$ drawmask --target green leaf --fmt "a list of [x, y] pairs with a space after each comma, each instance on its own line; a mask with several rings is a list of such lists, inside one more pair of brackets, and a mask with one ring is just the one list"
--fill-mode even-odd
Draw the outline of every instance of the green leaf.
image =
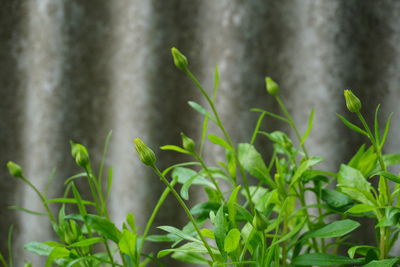
[[253, 145], [246, 143], [242, 143], [238, 145], [238, 159], [240, 163], [247, 172], [251, 175], [270, 185], [273, 189], [277, 187], [270, 177], [269, 171], [262, 158], [261, 154], [257, 151]]
[[177, 179], [177, 181], [183, 185], [180, 192], [181, 196], [186, 200], [190, 199], [189, 198], [189, 190], [192, 184], [193, 185], [201, 185], [215, 189], [215, 188], [214, 184], [201, 175], [195, 171], [191, 169], [183, 167], [176, 167], [172, 173], [172, 175], [173, 179]]
[[297, 225], [288, 233], [275, 242], [271, 244], [271, 246], [276, 245], [280, 243], [284, 242], [290, 239], [296, 235], [296, 234], [300, 232], [301, 228], [302, 229], [306, 222], [306, 220], [304, 217], [303, 219], [299, 221]]
[[96, 215], [88, 214], [89, 215], [85, 215], [85, 220], [88, 225], [95, 231], [107, 239], [111, 240], [118, 244], [121, 234], [121, 233], [111, 221], [103, 217], [101, 217]]
[[375, 175], [380, 175], [398, 184], [400, 184], [400, 177], [397, 176], [389, 172], [384, 171], [380, 171], [372, 174]]
[[188, 252], [176, 251], [178, 252], [174, 252], [171, 257], [172, 258], [178, 261], [184, 262], [197, 265], [209, 265], [209, 261], [201, 255], [197, 253]]
[[[190, 243], [187, 243], [178, 248], [166, 249], [158, 252], [157, 257], [160, 258], [169, 255], [169, 254], [174, 252], [191, 253], [195, 253], [204, 254], [208, 253], [207, 249], [203, 246], [203, 243], [192, 242], [188, 242]], [[218, 251], [212, 248], [211, 249], [214, 254], [219, 254]]]
[[194, 206], [190, 211], [193, 216], [200, 220], [206, 219], [208, 218], [211, 211], [216, 212], [217, 212], [221, 205], [219, 203], [210, 201], [205, 201], [207, 202], [202, 202]]
[[395, 265], [399, 260], [399, 258], [391, 258], [393, 259], [378, 260], [374, 260], [365, 265], [362, 266], [364, 267], [391, 267]]
[[70, 253], [71, 252], [67, 249], [62, 247], [55, 247], [51, 252], [46, 262], [46, 267], [51, 267], [53, 262], [57, 259], [61, 258], [65, 258], [69, 257]]
[[133, 214], [132, 213], [128, 213], [126, 217], [127, 224], [128, 224], [133, 232], [136, 233], [135, 218]]
[[170, 150], [185, 154], [190, 154], [190, 152], [178, 146], [172, 145], [164, 145], [166, 146], [161, 146], [160, 149], [163, 150]]
[[389, 116], [385, 126], [385, 128], [382, 139], [380, 143], [380, 147], [382, 148], [386, 140], [388, 133], [388, 132], [390, 128], [391, 120], [393, 114], [392, 112]]
[[359, 170], [353, 168], [346, 165], [342, 164], [339, 171], [338, 176], [338, 187], [340, 187], [341, 191], [349, 196], [353, 199], [365, 204], [369, 205], [374, 206], [375, 200], [371, 192], [371, 185], [365, 178]]
[[312, 231], [311, 231], [304, 236], [304, 239], [311, 238], [328, 238], [337, 237], [345, 235], [350, 232], [359, 227], [361, 225], [357, 222], [349, 219], [345, 219], [345, 220], [336, 221], [329, 224], [319, 229]]
[[40, 256], [49, 256], [54, 247], [48, 245], [42, 242], [30, 242], [24, 245], [24, 249], [25, 249]]
[[228, 202], [227, 207], [228, 205], [228, 214], [229, 222], [231, 223], [232, 227], [236, 227], [236, 208], [235, 204], [237, 203], [237, 196], [239, 191], [241, 187], [241, 185], [238, 185], [233, 191], [230, 196]]
[[226, 235], [226, 231], [227, 225], [223, 209], [223, 206], [221, 206], [216, 214], [214, 221], [214, 233], [217, 246], [220, 252], [224, 259], [226, 258], [226, 254], [224, 250], [224, 242]]
[[135, 251], [136, 253], [136, 234], [131, 232], [127, 230], [124, 230], [118, 244], [120, 251], [130, 256], [131, 256], [132, 260], [136, 258]]
[[41, 216], [47, 216], [47, 213], [40, 212], [34, 211], [18, 206], [8, 206], [8, 209], [13, 210], [17, 210], [25, 212], [31, 214]]
[[350, 122], [342, 116], [338, 114], [336, 114], [347, 127], [356, 132], [364, 135], [368, 137], [368, 133], [357, 126]]
[[[47, 203], [59, 203], [74, 204], [78, 204], [78, 201], [74, 198], [54, 198], [56, 199], [51, 199], [47, 200]], [[90, 201], [82, 200], [82, 203], [85, 205], [90, 205], [95, 206], [95, 203]]]
[[361, 145], [357, 152], [351, 159], [348, 163], [347, 165], [351, 167], [356, 168], [357, 165], [358, 167], [359, 162], [361, 159], [365, 151], [365, 144]]
[[103, 241], [103, 239], [98, 237], [94, 237], [92, 238], [88, 238], [74, 243], [68, 246], [69, 247], [85, 247], [90, 246], [92, 245]]
[[385, 164], [387, 167], [390, 166], [400, 164], [400, 154], [385, 154], [384, 156], [383, 154], [383, 159]]
[[198, 243], [202, 243], [203, 242], [192, 236], [187, 234], [179, 229], [171, 226], [160, 226], [156, 228], [158, 228], [165, 231], [177, 236], [185, 240], [186, 240]]
[[369, 204], [358, 204], [356, 205], [355, 205], [346, 211], [345, 213], [351, 213], [356, 214], [368, 212], [376, 209], [376, 207], [368, 205]]
[[74, 183], [72, 181], [71, 185], [73, 194], [75, 199], [76, 199], [79, 212], [80, 212], [80, 215], [84, 216], [85, 214], [86, 216], [87, 212], [80, 194]]
[[322, 197], [321, 195], [322, 200], [326, 202], [329, 206], [335, 209], [339, 209], [344, 207], [353, 203], [352, 199], [348, 196], [336, 190], [328, 189], [322, 189]]
[[250, 143], [251, 144], [253, 145], [254, 143], [260, 128], [262, 121], [266, 114], [266, 112], [262, 112], [258, 119], [254, 130], [252, 136]]
[[271, 117], [282, 121], [286, 123], [290, 123], [289, 122], [286, 118], [279, 115], [262, 109], [256, 108], [252, 108], [251, 110], [252, 112], [256, 112], [267, 113], [265, 114]]
[[315, 112], [314, 108], [313, 110], [312, 108], [308, 122], [308, 126], [306, 131], [302, 137], [301, 138], [300, 145], [304, 144], [308, 137], [312, 129], [313, 125], [313, 120]]
[[85, 172], [81, 172], [83, 173], [79, 173], [68, 178], [64, 181], [64, 185], [68, 184], [69, 183], [73, 180], [77, 179], [78, 178], [87, 177], [87, 173]]
[[304, 254], [297, 257], [292, 261], [292, 264], [296, 265], [305, 266], [319, 266], [340, 265], [350, 265], [359, 264], [364, 262], [364, 258], [356, 259], [352, 259], [347, 257], [322, 253], [315, 253], [313, 254]]
[[290, 186], [291, 186], [297, 182], [301, 177], [305, 171], [309, 169], [310, 167], [314, 166], [319, 163], [323, 161], [325, 159], [318, 157], [311, 157], [310, 159], [303, 161], [297, 169], [293, 176], [291, 180]]
[[379, 123], [378, 120], [378, 114], [380, 106], [380, 104], [378, 104], [376, 110], [375, 109], [374, 120], [374, 127], [375, 139], [377, 143], [378, 147], [380, 143]]
[[230, 230], [227, 235], [224, 242], [224, 250], [229, 253], [235, 251], [237, 248], [239, 244], [240, 240], [240, 231], [236, 228], [234, 228]]
[[211, 134], [209, 134], [208, 137], [209, 140], [213, 143], [221, 146], [228, 150], [232, 150], [232, 147], [222, 138], [218, 136]]
[[211, 239], [215, 239], [215, 235], [214, 234], [211, 230], [207, 228], [202, 228], [204, 229], [200, 229], [202, 230], [200, 231], [203, 236]]
[[369, 250], [374, 250], [377, 254], [378, 252], [378, 251], [376, 247], [370, 246], [363, 245], [359, 246], [354, 246], [349, 249], [348, 248], [347, 254], [348, 252], [349, 257], [353, 259], [356, 254], [363, 256], [366, 256]]
[[211, 118], [209, 119], [216, 123], [216, 119], [203, 107], [199, 104], [193, 101], [188, 101], [188, 104], [195, 110], [206, 117]]

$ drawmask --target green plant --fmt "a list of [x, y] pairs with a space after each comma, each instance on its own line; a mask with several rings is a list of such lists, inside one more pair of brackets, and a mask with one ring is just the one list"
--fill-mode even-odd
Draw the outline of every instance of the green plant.
[[[399, 259], [390, 253], [400, 231], [400, 209], [399, 204], [400, 178], [388, 170], [389, 165], [400, 164], [400, 154], [383, 154], [383, 148], [390, 127], [391, 115], [387, 121], [383, 132], [379, 128], [377, 107], [372, 131], [361, 113], [361, 101], [349, 90], [344, 91], [346, 105], [360, 120], [362, 128], [338, 115], [344, 124], [352, 130], [368, 138], [372, 146], [362, 145], [348, 163], [341, 164], [337, 174], [316, 168], [323, 159], [309, 154], [305, 144], [313, 126], [314, 111], [311, 111], [306, 131], [301, 133], [281, 98], [279, 85], [268, 76], [265, 81], [267, 93], [275, 98], [280, 108], [281, 115], [262, 109], [251, 109], [259, 115], [251, 140], [245, 143], [235, 144], [223, 124], [215, 106], [219, 80], [218, 69], [215, 69], [215, 82], [213, 92], [210, 96], [189, 68], [189, 60], [178, 50], [172, 47], [172, 54], [175, 65], [189, 77], [204, 96], [209, 109], [195, 102], [189, 102], [190, 106], [204, 116], [201, 139], [199, 143], [182, 133], [182, 146], [167, 145], [160, 148], [192, 156], [193, 161], [176, 164], [164, 170], [158, 169], [154, 152], [138, 138], [133, 141], [141, 161], [152, 169], [166, 187], [159, 199], [142, 233], [138, 231], [132, 214], [127, 215], [125, 222], [120, 229], [112, 222], [106, 205], [112, 181], [112, 168], [108, 171], [107, 188], [103, 191], [104, 161], [111, 133], [107, 137], [99, 171], [95, 173], [91, 166], [89, 154], [83, 145], [71, 142], [72, 157], [84, 171], [65, 180], [66, 189], [63, 198], [49, 199], [34, 186], [23, 174], [22, 167], [12, 162], [7, 163], [10, 173], [31, 187], [42, 201], [48, 217], [58, 237], [58, 241], [32, 242], [25, 245], [25, 249], [47, 258], [46, 267], [55, 264], [59, 266], [146, 266], [150, 263], [163, 266], [157, 259], [169, 255], [178, 261], [211, 266], [335, 266], [345, 265], [370, 266], [395, 266]], [[188, 223], [181, 229], [171, 226], [158, 226], [167, 234], [159, 235], [149, 235], [158, 212], [169, 194], [173, 195], [187, 215]], [[354, 217], [374, 218], [376, 223], [377, 246], [346, 242], [352, 231], [361, 226]], [[225, 159], [214, 166], [207, 165], [203, 155], [206, 138], [214, 145], [220, 146], [225, 152]], [[286, 133], [279, 131], [267, 132], [259, 130], [266, 116], [288, 124], [292, 128], [296, 140], [292, 141]], [[199, 186], [205, 193], [208, 199], [190, 208], [186, 204], [191, 186]], [[257, 138], [267, 138], [272, 144], [273, 152], [267, 163], [254, 145]], [[171, 246], [154, 254], [145, 254], [143, 250], [147, 242], [170, 242]], [[89, 183], [92, 200], [83, 200], [75, 183], [75, 179], [84, 179]], [[209, 123], [214, 123], [220, 131], [219, 135], [207, 133]], [[50, 207], [51, 203], [61, 203], [58, 216], [54, 216]], [[0, 254], [0, 262], [5, 266], [12, 266], [12, 254], [7, 262]], [[376, 190], [371, 184], [370, 180], [378, 178], [380, 184]], [[339, 249], [347, 248], [348, 256], [336, 255]], [[305, 196], [309, 192], [314, 195], [315, 201], [308, 201]], [[393, 190], [389, 187], [389, 181], [395, 182]], [[331, 189], [334, 181], [338, 182], [335, 189]]]

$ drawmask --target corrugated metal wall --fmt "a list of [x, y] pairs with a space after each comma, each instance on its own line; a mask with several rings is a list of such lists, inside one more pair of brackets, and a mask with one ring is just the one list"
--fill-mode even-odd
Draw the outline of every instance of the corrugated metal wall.
[[[212, 85], [214, 64], [219, 64], [221, 84], [217, 106], [228, 129], [238, 141], [249, 140], [257, 116], [249, 111], [250, 107], [277, 108], [264, 90], [264, 76], [269, 75], [281, 83], [283, 96], [303, 130], [311, 107], [317, 110], [315, 127], [308, 145], [311, 153], [330, 159], [325, 168], [335, 171], [338, 163], [348, 158], [363, 140], [343, 127], [334, 112], [345, 113], [342, 92], [343, 88], [352, 88], [361, 98], [364, 104], [363, 110], [371, 117], [376, 104], [382, 103], [382, 114], [395, 111], [393, 127], [387, 148], [388, 152], [399, 151], [400, 47], [400, 2], [385, 0], [334, 0], [330, 1], [308, 0], [218, 0], [169, 0], [121, 0], [117, 1], [101, 0], [1, 0], [0, 6], [0, 167], [0, 250], [4, 251], [8, 224], [15, 224], [17, 258], [31, 258], [19, 249], [26, 241], [50, 239], [50, 226], [41, 218], [8, 210], [6, 206], [15, 204], [38, 210], [40, 205], [34, 194], [8, 175], [5, 166], [6, 161], [12, 159], [24, 166], [27, 176], [42, 189], [53, 167], [57, 168], [55, 181], [50, 189], [51, 196], [61, 193], [63, 179], [77, 171], [69, 154], [69, 140], [73, 139], [87, 145], [95, 162], [100, 160], [103, 140], [110, 129], [114, 131], [108, 163], [114, 166], [114, 183], [110, 205], [114, 217], [120, 222], [128, 211], [134, 212], [139, 223], [145, 222], [163, 186], [136, 158], [132, 143], [133, 137], [140, 136], [154, 148], [164, 144], [179, 144], [179, 132], [183, 131], [196, 138], [200, 132], [200, 117], [187, 106], [188, 99], [203, 102], [188, 79], [173, 66], [170, 55], [170, 47], [177, 46], [189, 57], [191, 67], [209, 89]], [[159, 217], [159, 223], [177, 223], [179, 214], [172, 199]], [[156, 149], [163, 167], [183, 159]], [[219, 152], [208, 148], [210, 162], [218, 157]], [[268, 130], [282, 127], [269, 119]], [[372, 238], [364, 234], [359, 239], [366, 241]], [[260, 142], [267, 155], [269, 146]]]

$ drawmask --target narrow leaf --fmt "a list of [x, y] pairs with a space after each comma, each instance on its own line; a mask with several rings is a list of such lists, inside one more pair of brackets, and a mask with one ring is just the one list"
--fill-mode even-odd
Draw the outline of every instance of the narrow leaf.
[[338, 114], [336, 114], [347, 127], [356, 132], [364, 135], [368, 137], [368, 133], [352, 123], [346, 119], [342, 116]]
[[227, 235], [224, 242], [224, 250], [229, 253], [235, 251], [239, 244], [240, 240], [240, 231], [236, 228], [234, 228], [230, 230]]
[[81, 241], [76, 242], [68, 246], [71, 247], [85, 247], [90, 246], [92, 245], [103, 241], [103, 239], [98, 237], [94, 237], [92, 238], [88, 238]]
[[188, 101], [188, 104], [195, 110], [206, 117], [211, 118], [209, 119], [216, 123], [216, 119], [207, 111], [206, 110], [206, 109], [199, 104], [193, 101]]
[[160, 149], [163, 150], [170, 150], [185, 154], [190, 154], [190, 152], [180, 147], [173, 145], [164, 145], [166, 146], [161, 146]]
[[312, 129], [313, 125], [313, 120], [315, 112], [314, 108], [313, 110], [312, 108], [308, 122], [308, 126], [306, 131], [302, 137], [301, 138], [300, 145], [304, 144], [310, 133]]
[[232, 147], [222, 138], [218, 136], [211, 134], [209, 134], [208, 137], [209, 140], [213, 143], [221, 146], [228, 150], [232, 150]]
[[346, 220], [336, 221], [331, 223], [319, 229], [310, 232], [304, 236], [304, 239], [309, 238], [328, 238], [337, 237], [345, 235], [350, 232], [359, 227], [361, 225], [357, 222], [349, 219], [344, 219]]
[[365, 265], [362, 266], [364, 267], [390, 267], [395, 266], [395, 265], [399, 260], [399, 258], [391, 258], [393, 259], [378, 260], [374, 260]]
[[299, 256], [295, 258], [292, 262], [294, 265], [307, 266], [319, 266], [340, 265], [350, 265], [359, 264], [364, 262], [363, 258], [356, 259], [352, 259], [347, 257], [322, 253], [315, 253], [313, 254], [304, 254]]
[[95, 215], [89, 214], [85, 216], [86, 223], [95, 231], [106, 238], [107, 239], [111, 240], [118, 244], [121, 234], [120, 232], [113, 223], [109, 220], [103, 217], [102, 217]]

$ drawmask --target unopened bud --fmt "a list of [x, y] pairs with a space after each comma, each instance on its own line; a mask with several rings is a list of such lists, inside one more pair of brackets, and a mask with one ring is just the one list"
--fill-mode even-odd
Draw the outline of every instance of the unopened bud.
[[347, 108], [350, 112], [358, 112], [361, 108], [362, 107], [360, 99], [356, 96], [355, 96], [351, 90], [344, 90], [344, 95]]
[[141, 161], [146, 165], [150, 166], [155, 164], [156, 160], [156, 158], [154, 152], [139, 138], [134, 138], [135, 148], [138, 154]]
[[23, 177], [22, 170], [21, 166], [12, 161], [8, 161], [7, 166], [8, 169], [10, 174], [15, 177], [17, 178], [21, 178]]
[[258, 231], [264, 231], [268, 226], [268, 219], [261, 213], [257, 210], [255, 210], [255, 214], [253, 218], [253, 227]]
[[265, 80], [265, 84], [267, 92], [272, 95], [277, 95], [279, 92], [279, 85], [273, 80], [269, 77], [266, 77]]
[[184, 70], [186, 69], [188, 65], [188, 61], [187, 59], [177, 48], [173, 47], [172, 46], [171, 51], [173, 58], [174, 63], [178, 69]]
[[78, 166], [85, 168], [88, 165], [89, 161], [89, 154], [85, 146], [81, 145], [82, 144], [75, 143], [72, 141], [70, 141], [71, 147], [71, 152], [72, 156], [75, 160]]
[[182, 143], [183, 148], [191, 152], [193, 152], [195, 147], [195, 143], [192, 139], [188, 137], [183, 133], [181, 133]]
[[77, 241], [78, 241], [79, 237], [81, 234], [80, 228], [79, 227], [74, 220], [70, 220], [68, 225], [68, 223], [65, 224], [64, 240], [67, 244], [71, 244]]

